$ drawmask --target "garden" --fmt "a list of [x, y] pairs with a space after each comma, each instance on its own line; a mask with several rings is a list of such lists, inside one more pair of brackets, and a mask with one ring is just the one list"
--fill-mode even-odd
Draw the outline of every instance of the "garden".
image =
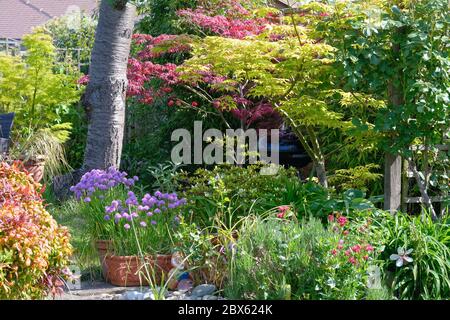
[[[97, 15], [81, 14], [75, 28], [70, 17], [55, 18], [24, 37], [22, 55], [0, 53], [0, 300], [64, 299], [90, 284], [102, 284], [116, 292], [103, 298], [115, 300], [450, 300], [449, 144], [450, 140], [450, 19], [447, 0], [351, 0], [281, 1], [243, 0], [101, 0]], [[68, 48], [80, 48], [75, 55]]]

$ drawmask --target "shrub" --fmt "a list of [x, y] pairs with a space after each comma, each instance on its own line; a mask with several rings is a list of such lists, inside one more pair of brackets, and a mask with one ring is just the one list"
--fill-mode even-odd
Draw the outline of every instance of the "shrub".
[[225, 253], [227, 246], [222, 246], [223, 239], [219, 236], [215, 236], [209, 229], [201, 229], [194, 223], [190, 224], [181, 219], [178, 229], [174, 236], [175, 244], [175, 249], [184, 259], [185, 268], [190, 274], [195, 284], [206, 283], [215, 284], [218, 288], [222, 288], [224, 282], [227, 275], [227, 260], [225, 257]]
[[[220, 165], [211, 170], [202, 169], [198, 169], [192, 177], [188, 177], [184, 175], [180, 174], [178, 179], [191, 186], [185, 191], [184, 195], [189, 201], [190, 208], [194, 213], [193, 218], [202, 226], [210, 226], [218, 214], [222, 216], [221, 220], [231, 225], [241, 217], [247, 215], [249, 211], [257, 213], [262, 213], [273, 207], [273, 203], [280, 205], [285, 204], [278, 202], [286, 191], [288, 186], [294, 183], [298, 180], [295, 169], [285, 169], [281, 166], [277, 175], [263, 175], [260, 173], [261, 165], [251, 165], [245, 168], [236, 166], [226, 165]], [[180, 189], [185, 187], [181, 185]]]
[[22, 203], [28, 201], [40, 201], [41, 186], [33, 181], [30, 177], [23, 172], [23, 166], [21, 162], [15, 162], [12, 166], [4, 162], [0, 162], [0, 205], [4, 205], [6, 203]]
[[50, 214], [46, 211], [39, 193], [40, 185], [36, 184], [30, 176], [20, 170], [17, 164], [11, 166], [3, 163], [0, 166], [0, 299], [37, 299], [45, 297], [49, 293], [55, 294], [60, 291], [65, 276], [71, 250], [68, 231], [64, 228], [59, 226]]
[[187, 190], [185, 185], [180, 185], [179, 189], [186, 189], [184, 195], [189, 201], [189, 206], [193, 213], [193, 219], [202, 226], [210, 226], [217, 216], [229, 226], [232, 225], [242, 217], [250, 213], [260, 214], [279, 206], [287, 205], [292, 206], [297, 213], [299, 218], [313, 216], [321, 219], [325, 222], [328, 215], [338, 211], [348, 214], [354, 211], [360, 211], [375, 208], [372, 202], [365, 198], [365, 193], [358, 190], [350, 189], [339, 195], [334, 194], [329, 190], [313, 182], [304, 183], [298, 178], [296, 170], [292, 168], [287, 169], [280, 167], [277, 175], [264, 175], [260, 173], [261, 165], [252, 165], [245, 167], [222, 165], [216, 167], [212, 170], [198, 169], [193, 176], [189, 177], [185, 174], [179, 174], [177, 179], [188, 185]]
[[[342, 254], [337, 254], [332, 250], [341, 244], [340, 240], [345, 230], [341, 227], [335, 230], [334, 226], [325, 229], [319, 220], [312, 218], [299, 224], [295, 221], [270, 218], [264, 220], [260, 218], [249, 217], [242, 227], [230, 268], [229, 281], [224, 291], [228, 297], [239, 299], [357, 299], [365, 297], [367, 290], [366, 280], [368, 275], [367, 270], [369, 262], [364, 257], [368, 254], [363, 244], [365, 239], [357, 236], [352, 236], [348, 233], [342, 245]], [[347, 249], [355, 246], [360, 243], [361, 248]], [[344, 252], [351, 251], [348, 257]]]

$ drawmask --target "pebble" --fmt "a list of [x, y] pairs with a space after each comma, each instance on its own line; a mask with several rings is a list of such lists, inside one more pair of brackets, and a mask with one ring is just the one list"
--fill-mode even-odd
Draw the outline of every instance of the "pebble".
[[194, 296], [201, 297], [209, 295], [211, 295], [217, 290], [215, 286], [210, 284], [203, 284], [198, 286], [193, 289], [192, 294]]
[[[191, 294], [186, 290], [168, 291], [165, 295], [167, 300], [222, 300], [225, 298], [214, 296], [214, 292], [218, 289], [213, 285], [207, 284], [203, 284], [198, 286], [193, 289]], [[147, 289], [139, 291], [134, 289], [135, 290], [130, 290], [118, 295], [102, 295], [102, 300], [156, 300], [154, 293], [152, 290]]]
[[149, 291], [149, 292], [144, 293], [143, 296], [143, 300], [155, 300], [155, 298], [154, 293]]
[[144, 300], [144, 294], [138, 291], [128, 291], [123, 294], [123, 300]]

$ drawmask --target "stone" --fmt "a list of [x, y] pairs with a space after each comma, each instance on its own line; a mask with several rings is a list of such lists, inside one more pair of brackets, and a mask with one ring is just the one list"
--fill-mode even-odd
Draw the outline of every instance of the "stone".
[[143, 294], [143, 300], [155, 300], [155, 297], [153, 292], [149, 291]]
[[123, 294], [123, 299], [126, 300], [144, 300], [144, 294], [138, 291], [128, 291]]
[[213, 295], [206, 295], [202, 297], [202, 300], [218, 300], [218, 297]]
[[216, 291], [216, 287], [214, 285], [208, 284], [203, 284], [198, 286], [193, 289], [192, 294], [193, 296], [202, 297], [207, 295], [211, 295]]
[[181, 291], [180, 289], [179, 291], [175, 291], [171, 292], [171, 295], [176, 296], [181, 296], [186, 295], [184, 294], [188, 291], [187, 290]]

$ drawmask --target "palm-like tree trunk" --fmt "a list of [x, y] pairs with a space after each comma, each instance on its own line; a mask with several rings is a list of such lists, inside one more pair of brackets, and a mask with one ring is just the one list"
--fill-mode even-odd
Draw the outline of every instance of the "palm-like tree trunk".
[[94, 47], [92, 52], [91, 63], [89, 72], [90, 80], [85, 94], [84, 103], [90, 110], [90, 120], [84, 162], [83, 171], [94, 169], [103, 169], [113, 166], [119, 168], [123, 141], [125, 118], [125, 101], [128, 82], [126, 73], [136, 10], [132, 4], [116, 5], [107, 0], [101, 0], [99, 20], [96, 32]]

